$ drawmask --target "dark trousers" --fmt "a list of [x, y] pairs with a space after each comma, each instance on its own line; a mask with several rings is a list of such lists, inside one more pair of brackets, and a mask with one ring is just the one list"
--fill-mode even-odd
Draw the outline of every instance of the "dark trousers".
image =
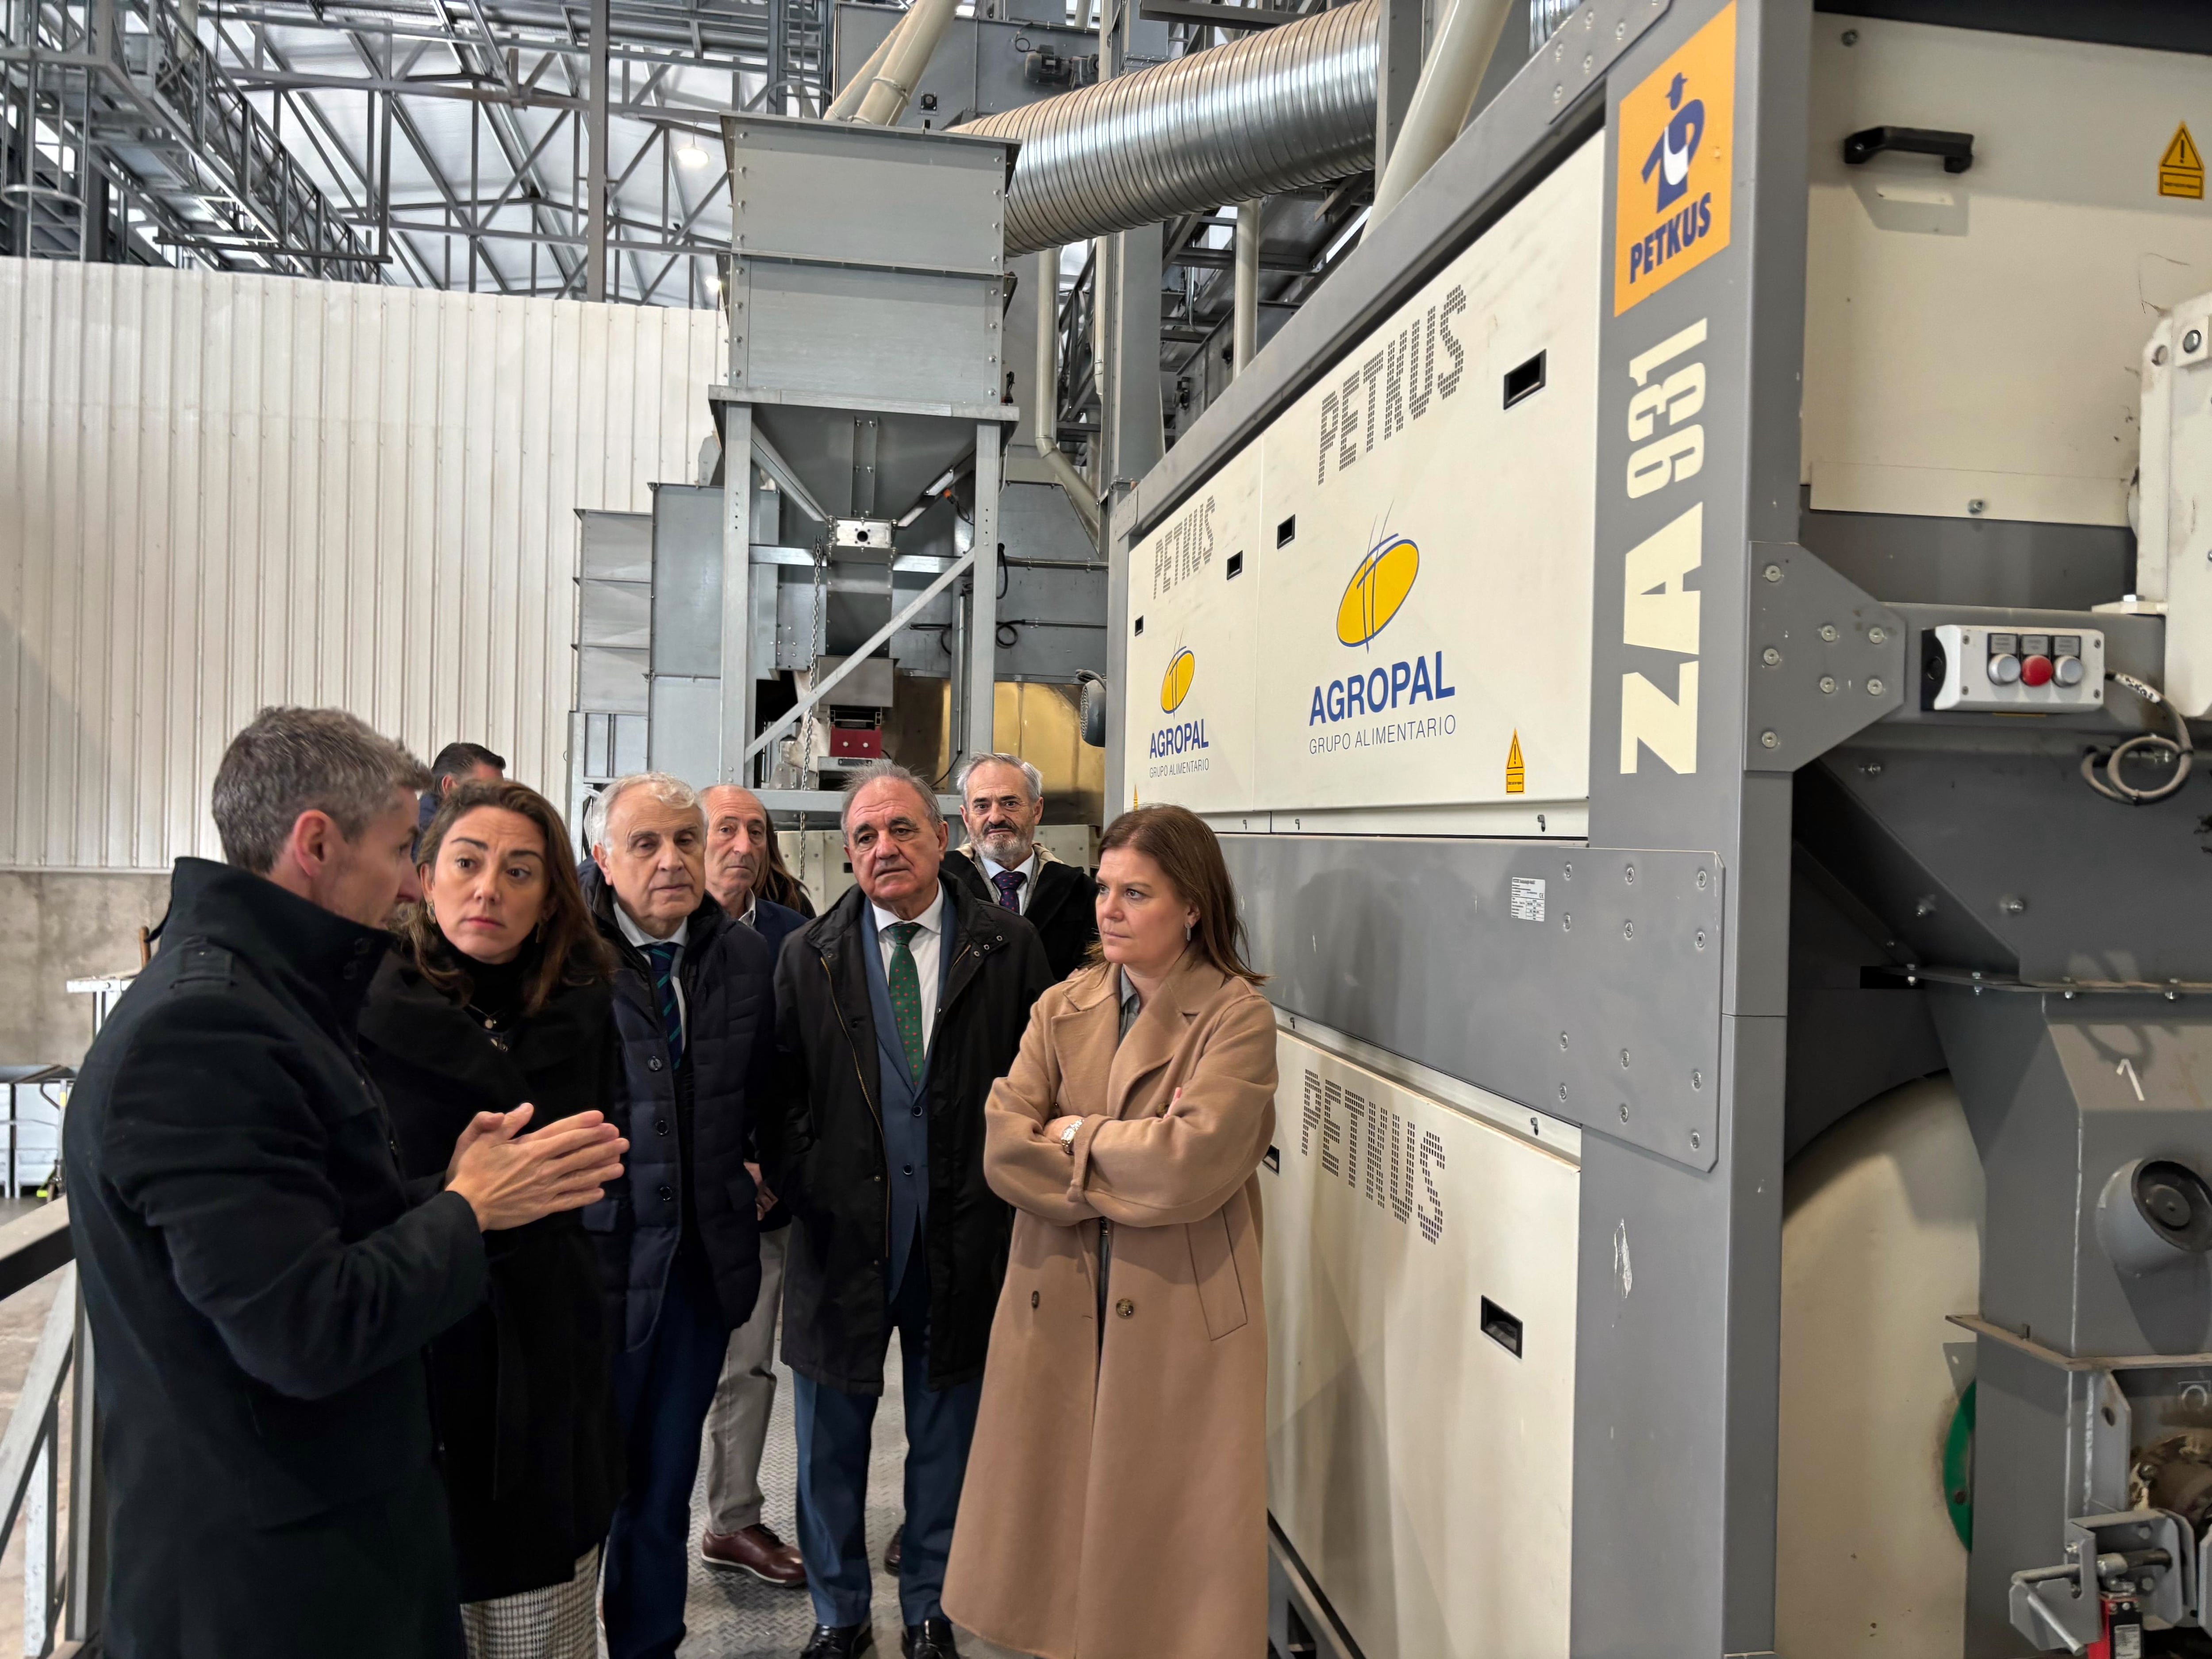
[[616, 1401], [627, 1447], [628, 1490], [612, 1519], [605, 1547], [601, 1600], [610, 1659], [672, 1659], [686, 1631], [684, 1620], [690, 1557], [690, 1507], [706, 1417], [715, 1392], [729, 1336], [701, 1246], [687, 1238], [672, 1261], [654, 1328], [644, 1345], [617, 1355], [615, 1365]]
[[[980, 1379], [940, 1391], [927, 1384], [928, 1286], [925, 1257], [916, 1249], [890, 1310], [900, 1336], [908, 1450], [904, 1471], [905, 1517], [900, 1578], [902, 1620], [908, 1626], [942, 1614], [939, 1597], [981, 1390]], [[794, 1410], [799, 1452], [798, 1530], [817, 1618], [821, 1623], [846, 1627], [870, 1621], [872, 1571], [864, 1526], [871, 1435], [878, 1395], [848, 1394], [795, 1375]]]

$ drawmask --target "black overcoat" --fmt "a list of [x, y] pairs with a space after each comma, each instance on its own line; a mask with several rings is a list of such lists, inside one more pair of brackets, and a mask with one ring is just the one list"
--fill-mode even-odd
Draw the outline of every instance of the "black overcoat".
[[[765, 1173], [793, 1217], [784, 1283], [784, 1358], [797, 1372], [849, 1394], [880, 1393], [890, 1327], [888, 1307], [889, 1188], [877, 1081], [878, 1048], [863, 950], [878, 949], [866, 896], [855, 886], [825, 914], [786, 939], [777, 966], [778, 1056], [783, 1076], [761, 1126]], [[925, 1247], [930, 1279], [929, 1383], [939, 1389], [981, 1376], [1006, 1259], [1012, 1211], [989, 1188], [982, 1173], [983, 1106], [993, 1083], [1011, 1067], [1033, 1003], [1051, 981], [1036, 933], [1019, 915], [978, 901], [941, 874], [951, 916], [946, 945], [953, 953], [931, 1044], [926, 1088], [930, 1185]]]
[[[433, 1407], [448, 1495], [462, 1601], [483, 1601], [568, 1581], [579, 1558], [602, 1540], [620, 1493], [625, 1468], [611, 1389], [612, 1346], [594, 1249], [574, 1212], [484, 1236], [491, 1277], [487, 1300], [430, 1345]], [[434, 1178], [447, 1164], [455, 1142], [475, 1114], [533, 1104], [532, 1130], [591, 1109], [615, 1112], [617, 1088], [611, 988], [605, 982], [559, 987], [540, 1011], [502, 1030], [503, 1051], [477, 1021], [423, 977], [403, 947], [387, 954], [374, 981], [360, 1027], [363, 1055], [390, 1108], [407, 1175]]]
[[[1085, 869], [1050, 858], [1041, 858], [1028, 903], [1021, 914], [1039, 935], [1054, 981], [1061, 981], [1089, 963], [1090, 949], [1097, 938], [1095, 876]], [[955, 876], [965, 890], [988, 903], [997, 904], [997, 896], [972, 846], [957, 849], [945, 859], [945, 872]]]
[[460, 1637], [446, 1506], [435, 1468], [423, 1348], [483, 1297], [486, 1252], [467, 1201], [404, 1180], [385, 1108], [355, 1048], [355, 1020], [388, 939], [233, 867], [179, 860], [161, 951], [123, 996], [88, 1054], [63, 1129], [71, 1228], [93, 1337], [111, 1517], [103, 1651], [122, 1659], [343, 1659], [459, 1654]]

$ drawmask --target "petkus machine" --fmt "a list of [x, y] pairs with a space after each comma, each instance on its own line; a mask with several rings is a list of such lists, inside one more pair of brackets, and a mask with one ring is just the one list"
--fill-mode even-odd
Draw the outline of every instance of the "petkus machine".
[[1278, 1132], [1266, 1177], [1276, 1651], [1365, 1656], [2137, 1653], [2212, 1624], [2212, 817], [2185, 720], [2211, 714], [2212, 222], [2191, 128], [2212, 122], [2212, 22], [2193, 7], [1895, 4], [1863, 17], [1771, 0], [1587, 0], [1170, 453], [1109, 506], [1118, 800], [1185, 802], [1222, 830], [1282, 1027]]

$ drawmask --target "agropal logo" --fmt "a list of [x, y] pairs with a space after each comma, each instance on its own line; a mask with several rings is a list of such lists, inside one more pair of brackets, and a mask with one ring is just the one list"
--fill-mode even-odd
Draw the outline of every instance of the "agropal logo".
[[[1413, 592], [1421, 567], [1419, 548], [1411, 538], [1385, 532], [1357, 564], [1341, 596], [1335, 614], [1335, 637], [1340, 645], [1372, 653], [1375, 641], [1403, 610]], [[1360, 671], [1355, 667], [1343, 678], [1314, 688], [1308, 724], [1328, 724], [1386, 713], [1421, 701], [1454, 697], [1456, 690], [1444, 682], [1444, 654], [1440, 649]]]
[[1340, 601], [1336, 621], [1337, 637], [1343, 645], [1355, 647], [1368, 645], [1388, 625], [1410, 594], [1419, 568], [1419, 548], [1409, 538], [1391, 536], [1369, 551], [1355, 570]]
[[[1154, 729], [1148, 740], [1148, 757], [1156, 762], [1210, 749], [1203, 716], [1186, 719]], [[1170, 716], [1176, 714], [1189, 696], [1198, 668], [1194, 654], [1188, 647], [1176, 648], [1164, 673], [1160, 694], [1160, 711]], [[1189, 761], [1171, 768], [1154, 768], [1152, 776], [1167, 773], [1206, 769], [1205, 761]]]
[[1169, 664], [1163, 678], [1160, 705], [1163, 712], [1171, 714], [1179, 709], [1188, 696], [1194, 677], [1196, 666], [1194, 656], [1190, 648], [1183, 647], [1176, 652]]

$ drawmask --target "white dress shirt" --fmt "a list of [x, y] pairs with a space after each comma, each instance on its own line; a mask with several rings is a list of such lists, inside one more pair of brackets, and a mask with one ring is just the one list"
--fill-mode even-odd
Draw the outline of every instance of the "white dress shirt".
[[994, 879], [998, 873], [1009, 869], [1025, 877], [1016, 892], [1018, 914], [1025, 914], [1034, 891], [1042, 859], [1034, 848], [1027, 860], [1015, 866], [1004, 866], [994, 860], [978, 846], [975, 849], [979, 863], [986, 879], [993, 887], [994, 904], [997, 889]]
[[[920, 930], [913, 934], [908, 946], [918, 975], [925, 1056], [933, 1038], [939, 998], [941, 935], [945, 920], [945, 894], [940, 885], [929, 908], [914, 920]], [[887, 981], [896, 945], [889, 929], [905, 920], [873, 903], [870, 904]]]
[[648, 945], [674, 944], [678, 948], [672, 971], [672, 979], [678, 1006], [679, 1021], [688, 1043], [688, 1007], [680, 978], [688, 933], [688, 919], [679, 924], [674, 933], [665, 939], [657, 939], [644, 932], [617, 899], [613, 907], [618, 927], [627, 940], [642, 952]]

